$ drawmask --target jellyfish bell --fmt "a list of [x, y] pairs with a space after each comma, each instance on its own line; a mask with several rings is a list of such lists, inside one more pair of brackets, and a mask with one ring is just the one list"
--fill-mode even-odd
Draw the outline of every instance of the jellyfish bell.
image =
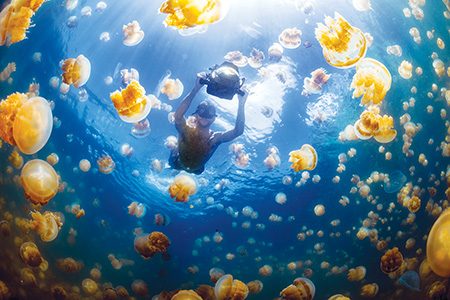
[[439, 217], [435, 222], [432, 227], [428, 236], [427, 243], [427, 260], [430, 267], [433, 272], [442, 277], [446, 278], [450, 278], [450, 240], [449, 236], [450, 228], [450, 209], [446, 209]]
[[214, 290], [215, 294], [217, 300], [236, 299], [246, 299], [249, 293], [249, 290], [246, 284], [236, 279], [233, 279], [233, 276], [229, 274], [223, 276], [216, 282]]
[[63, 63], [62, 68], [63, 72], [62, 76], [63, 78], [63, 82], [69, 85], [71, 84], [75, 87], [78, 88], [86, 84], [89, 79], [91, 71], [91, 65], [89, 60], [83, 55], [79, 55], [76, 59], [72, 58], [66, 59]]
[[420, 278], [418, 273], [410, 270], [411, 271], [407, 271], [403, 274], [401, 276], [398, 280], [398, 283], [403, 286], [411, 290], [416, 291], [420, 291]]
[[147, 118], [144, 119], [134, 124], [131, 130], [131, 135], [136, 138], [139, 139], [147, 137], [150, 133], [151, 129], [150, 127], [150, 123]]
[[296, 278], [293, 283], [284, 289], [280, 292], [280, 296], [284, 299], [313, 299], [315, 295], [315, 286], [312, 281], [307, 278], [301, 277], [303, 278]]
[[162, 253], [163, 254], [167, 252], [169, 245], [170, 247], [170, 242], [167, 236], [161, 232], [156, 232], [156, 231], [149, 234], [143, 234], [136, 237], [134, 241], [134, 245], [135, 251], [141, 255], [145, 259], [151, 258], [158, 253]]
[[287, 28], [282, 31], [278, 38], [279, 44], [283, 46], [284, 48], [289, 49], [294, 49], [298, 48], [301, 44], [301, 39], [302, 31], [295, 27], [293, 28]]
[[174, 100], [180, 98], [184, 90], [184, 87], [182, 83], [179, 79], [165, 78], [161, 84], [161, 86], [160, 91], [167, 96], [169, 100]]
[[268, 52], [269, 59], [276, 62], [280, 61], [283, 55], [284, 50], [282, 45], [278, 43], [274, 43], [269, 47]]
[[124, 45], [129, 47], [137, 45], [143, 40], [145, 34], [144, 33], [139, 24], [136, 20], [135, 20], [130, 23], [123, 25], [122, 29], [124, 37], [123, 42]]
[[42, 214], [36, 211], [31, 213], [32, 220], [31, 223], [31, 228], [38, 233], [42, 241], [47, 242], [53, 241], [58, 235], [60, 229], [62, 225], [61, 217], [54, 213], [46, 211]]
[[177, 202], [187, 202], [190, 196], [197, 192], [197, 185], [195, 181], [191, 176], [185, 174], [181, 174], [177, 176], [176, 176], [169, 188], [169, 193], [171, 198], [175, 198], [176, 203]]
[[203, 298], [198, 295], [195, 291], [191, 290], [180, 290], [173, 296], [172, 296], [171, 300], [202, 300]]
[[317, 152], [312, 146], [308, 144], [304, 144], [299, 150], [291, 151], [289, 154], [290, 157], [288, 161], [292, 163], [291, 168], [296, 172], [303, 170], [314, 170], [316, 167], [318, 158], [317, 157]]
[[35, 244], [31, 242], [26, 242], [21, 245], [19, 252], [21, 258], [24, 263], [31, 267], [38, 267], [43, 261], [43, 259], [39, 250]]
[[34, 204], [45, 205], [55, 196], [58, 191], [59, 185], [59, 181], [58, 176], [52, 166], [45, 161], [37, 159], [34, 159], [26, 163], [22, 169], [20, 178], [26, 197]]
[[239, 51], [229, 51], [224, 57], [225, 61], [226, 61], [230, 62], [234, 64], [238, 67], [241, 68], [245, 67], [248, 63], [248, 58], [245, 56]]
[[368, 11], [372, 10], [371, 3], [371, 1], [369, 0], [352, 0], [352, 2], [353, 6], [356, 10], [361, 12]]
[[122, 91], [117, 90], [110, 94], [110, 97], [122, 121], [129, 123], [136, 123], [145, 119], [150, 112], [151, 108], [151, 103], [149, 99], [145, 94], [145, 89], [140, 85], [138, 81], [132, 80], [127, 86], [126, 88], [121, 90]]
[[407, 180], [407, 178], [401, 171], [397, 170], [391, 173], [390, 173], [388, 177], [390, 179], [384, 184], [384, 189], [386, 193], [394, 193], [398, 191], [403, 187]]

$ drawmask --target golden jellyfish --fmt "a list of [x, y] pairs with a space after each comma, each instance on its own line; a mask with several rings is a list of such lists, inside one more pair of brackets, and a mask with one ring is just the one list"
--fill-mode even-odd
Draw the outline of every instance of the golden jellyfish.
[[380, 266], [381, 269], [384, 273], [389, 274], [393, 273], [400, 269], [404, 262], [403, 256], [402, 254], [397, 247], [394, 247], [394, 248], [387, 250], [385, 254], [381, 257]]
[[450, 278], [450, 209], [446, 209], [439, 217], [435, 222], [432, 227], [428, 236], [426, 252], [427, 252], [427, 260], [430, 267], [433, 272], [442, 277], [446, 278]]
[[4, 282], [0, 280], [0, 299], [4, 300], [9, 299], [10, 295], [10, 292], [8, 287]]
[[239, 51], [229, 51], [224, 57], [225, 61], [231, 62], [232, 63], [238, 67], [243, 68], [241, 67], [245, 67], [248, 63], [248, 58], [245, 56]]
[[179, 292], [174, 295], [171, 299], [172, 300], [202, 300], [202, 296], [201, 298], [195, 291], [191, 290], [180, 290]]
[[184, 87], [182, 83], [179, 79], [174, 79], [167, 77], [166, 77], [161, 84], [161, 88], [160, 91], [167, 96], [169, 100], [174, 100], [180, 98], [184, 90]]
[[21, 258], [24, 263], [31, 267], [38, 267], [44, 261], [42, 256], [39, 250], [35, 244], [31, 242], [26, 242], [21, 245], [19, 252]]
[[289, 49], [294, 49], [298, 48], [301, 44], [301, 39], [302, 31], [299, 29], [295, 27], [291, 28], [287, 28], [282, 31], [278, 38], [279, 42], [284, 48]]
[[63, 74], [62, 73], [63, 82], [68, 85], [72, 84], [74, 87], [78, 88], [86, 84], [89, 79], [91, 71], [91, 65], [89, 60], [85, 56], [81, 54], [76, 58], [69, 58], [64, 61], [62, 66]]
[[310, 78], [306, 77], [304, 80], [303, 89], [302, 95], [316, 94], [320, 94], [322, 90], [323, 85], [327, 83], [331, 75], [327, 74], [324, 68], [319, 68], [311, 72], [311, 76]]
[[143, 39], [145, 34], [144, 33], [139, 24], [136, 20], [135, 20], [130, 23], [123, 25], [122, 29], [124, 37], [123, 42], [124, 45], [129, 46], [134, 46], [139, 44]]
[[412, 77], [412, 73], [413, 67], [411, 63], [405, 60], [403, 60], [398, 68], [398, 72], [402, 78], [406, 79], [410, 79]]
[[31, 213], [32, 220], [30, 221], [31, 229], [35, 231], [40, 237], [42, 241], [47, 242], [53, 241], [57, 236], [62, 226], [62, 222], [60, 216], [54, 213], [47, 211], [42, 214], [37, 211]]
[[82, 262], [77, 261], [74, 259], [70, 257], [65, 258], [56, 260], [56, 264], [57, 268], [66, 273], [76, 273], [80, 271], [84, 266]]
[[155, 231], [150, 234], [146, 235], [145, 234], [135, 238], [134, 245], [135, 249], [143, 258], [147, 259], [152, 257], [158, 253], [166, 254], [169, 246], [170, 246], [170, 242], [167, 236], [161, 232], [157, 232]]
[[263, 287], [263, 283], [259, 280], [255, 280], [247, 283], [247, 287], [248, 287], [250, 295], [251, 294], [258, 294], [262, 291]]
[[214, 287], [212, 287], [208, 285], [202, 284], [203, 285], [199, 285], [195, 291], [202, 299], [207, 300], [214, 300], [215, 298], [215, 294]]
[[[115, 163], [112, 158], [108, 155], [103, 155], [97, 160], [97, 164], [100, 172], [107, 175], [113, 172], [115, 168]], [[90, 162], [89, 165], [90, 167]]]
[[335, 17], [334, 19], [328, 16], [325, 19], [325, 24], [319, 22], [315, 32], [316, 38], [322, 47], [324, 57], [329, 64], [338, 68], [347, 68], [356, 64], [360, 59], [364, 57], [367, 49], [367, 43], [363, 33], [359, 28], [354, 27], [339, 14], [335, 12]]
[[8, 158], [8, 160], [15, 169], [19, 169], [22, 168], [24, 161], [22, 156], [15, 150], [14, 150]]
[[0, 80], [1, 82], [9, 80], [12, 73], [16, 71], [16, 66], [15, 62], [10, 62], [12, 63], [8, 63], [6, 67], [0, 72]]
[[34, 159], [26, 163], [22, 169], [20, 178], [26, 198], [30, 200], [33, 204], [40, 205], [45, 205], [55, 196], [58, 191], [59, 185], [59, 181], [58, 176], [52, 166], [45, 161], [37, 159]]
[[380, 62], [371, 58], [363, 58], [356, 66], [356, 72], [352, 80], [350, 87], [354, 89], [352, 97], [357, 98], [362, 96], [361, 101], [361, 105], [380, 104], [383, 100], [390, 88], [392, 80], [391, 75], [387, 68]]
[[325, 213], [325, 206], [321, 204], [317, 204], [314, 208], [314, 212], [316, 216], [323, 216]]
[[415, 213], [416, 212], [420, 209], [421, 205], [421, 200], [420, 198], [416, 196], [413, 196], [407, 200], [404, 201], [403, 205], [408, 208], [408, 209], [411, 213]]
[[361, 288], [360, 294], [362, 297], [371, 298], [375, 297], [378, 294], [379, 288], [378, 284], [374, 283], [370, 283], [372, 284], [366, 284], [363, 286]]
[[296, 172], [303, 170], [314, 170], [317, 164], [318, 159], [316, 150], [312, 146], [308, 144], [304, 144], [299, 150], [291, 151], [289, 154], [290, 157], [288, 161], [292, 163], [291, 168]]
[[87, 278], [82, 281], [82, 288], [85, 293], [89, 295], [93, 295], [98, 291], [98, 287], [97, 283], [93, 280], [89, 278]]
[[53, 125], [53, 116], [48, 101], [41, 97], [35, 97], [28, 99], [25, 94], [15, 93], [8, 96], [6, 100], [0, 102], [0, 136], [3, 140], [12, 145], [16, 145], [23, 154], [34, 154], [43, 148], [49, 139]]
[[355, 268], [352, 268], [348, 271], [347, 278], [350, 281], [360, 281], [364, 279], [366, 274], [366, 268], [363, 266], [359, 266]]
[[243, 282], [233, 278], [233, 275], [228, 274], [221, 277], [217, 282], [215, 286], [215, 295], [218, 300], [242, 300], [246, 299], [249, 293], [248, 287]]
[[258, 272], [261, 276], [266, 277], [271, 276], [273, 272], [273, 268], [269, 265], [265, 264], [267, 265], [265, 265], [258, 269], [260, 270]]
[[36, 276], [35, 275], [32, 269], [28, 268], [22, 268], [20, 271], [20, 280], [21, 284], [26, 285], [32, 286], [36, 286], [37, 284]]
[[345, 296], [341, 294], [338, 294], [334, 295], [328, 298], [328, 300], [350, 300], [350, 298]]
[[134, 280], [132, 283], [131, 288], [134, 293], [139, 296], [143, 297], [147, 296], [148, 292], [148, 287], [146, 283], [144, 281], [140, 280]]
[[280, 292], [280, 296], [285, 300], [310, 300], [314, 298], [315, 294], [315, 287], [312, 281], [306, 278], [296, 278], [293, 283], [284, 289]]
[[191, 176], [183, 174], [179, 174], [181, 175], [176, 176], [169, 188], [170, 197], [175, 199], [176, 202], [187, 202], [190, 196], [196, 193], [197, 187], [197, 185], [195, 181]]
[[228, 12], [229, 8], [229, 1], [225, 0], [207, 0], [203, 1], [189, 0], [166, 0], [159, 9], [161, 13], [168, 14], [163, 24], [179, 29], [187, 29], [203, 25], [207, 25], [215, 23], [223, 19]]
[[50, 165], [55, 166], [59, 161], [59, 156], [55, 153], [51, 153], [51, 154], [47, 156], [46, 160]]
[[354, 130], [355, 134], [359, 139], [364, 140], [370, 139], [372, 136], [377, 142], [384, 143], [388, 143], [394, 140], [397, 135], [397, 131], [393, 129], [394, 125], [394, 121], [392, 117], [387, 115], [380, 116], [379, 112], [379, 108], [375, 106], [371, 106], [368, 110], [364, 111], [360, 116], [359, 120], [356, 121], [354, 125]]
[[6, 45], [8, 46], [15, 43], [19, 42], [26, 38], [26, 30], [30, 27], [31, 23], [31, 18], [34, 14], [40, 7], [43, 4], [44, 0], [36, 0], [32, 1], [13, 1], [3, 9], [0, 13], [0, 46]]
[[131, 80], [124, 90], [123, 88], [121, 91], [117, 90], [110, 94], [110, 97], [118, 113], [120, 118], [125, 122], [130, 123], [136, 123], [145, 119], [150, 112], [151, 108], [151, 102], [145, 94], [146, 92], [144, 88], [135, 80]]
[[80, 159], [79, 165], [79, 169], [83, 172], [88, 172], [90, 170], [91, 166], [91, 165], [90, 161], [86, 159], [82, 159], [81, 161]]

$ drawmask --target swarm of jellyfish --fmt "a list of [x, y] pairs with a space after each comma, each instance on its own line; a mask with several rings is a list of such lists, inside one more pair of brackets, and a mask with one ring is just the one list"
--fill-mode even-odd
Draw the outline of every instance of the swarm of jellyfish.
[[195, 181], [191, 176], [185, 174], [181, 174], [177, 176], [176, 176], [169, 188], [169, 193], [171, 198], [175, 198], [176, 203], [177, 202], [187, 202], [190, 196], [196, 193], [197, 189], [197, 185]]
[[292, 163], [291, 168], [296, 172], [303, 170], [314, 170], [317, 164], [318, 157], [315, 149], [309, 144], [304, 144], [299, 150], [291, 151], [289, 154], [290, 157], [288, 161]]
[[145, 94], [145, 89], [140, 85], [138, 81], [132, 80], [127, 86], [126, 88], [121, 90], [122, 91], [117, 90], [109, 95], [118, 113], [120, 118], [125, 122], [130, 123], [136, 123], [145, 119], [150, 112], [151, 108], [151, 104], [148, 98]]
[[91, 71], [91, 65], [89, 60], [83, 55], [80, 55], [76, 58], [69, 58], [64, 61], [62, 65], [63, 75], [62, 73], [63, 82], [68, 85], [72, 85], [77, 88], [78, 88], [86, 84], [89, 79]]
[[135, 238], [134, 245], [136, 252], [140, 254], [144, 259], [152, 258], [155, 254], [160, 253], [164, 254], [167, 253], [170, 242], [167, 236], [160, 232], [155, 232], [148, 234], [144, 234]]

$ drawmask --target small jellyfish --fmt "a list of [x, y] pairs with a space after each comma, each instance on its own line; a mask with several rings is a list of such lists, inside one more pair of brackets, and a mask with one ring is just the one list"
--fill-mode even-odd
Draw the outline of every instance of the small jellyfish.
[[210, 281], [214, 283], [216, 283], [225, 273], [222, 269], [218, 268], [211, 268], [209, 271]]
[[255, 69], [261, 68], [263, 64], [263, 60], [265, 59], [264, 53], [261, 51], [255, 48], [253, 48], [250, 54], [248, 61], [249, 66]]
[[41, 265], [41, 264], [44, 260], [39, 250], [35, 244], [31, 242], [26, 242], [21, 245], [19, 253], [21, 258], [24, 263], [31, 267], [37, 267]]
[[130, 23], [123, 25], [122, 29], [124, 37], [123, 42], [124, 46], [135, 46], [137, 45], [143, 40], [144, 36], [144, 32], [141, 28], [139, 24], [136, 20], [135, 20]]
[[107, 4], [103, 1], [99, 1], [96, 5], [96, 11], [100, 13], [101, 13], [107, 8]]
[[151, 104], [148, 98], [145, 94], [145, 89], [140, 85], [138, 81], [132, 80], [127, 86], [126, 88], [121, 90], [122, 91], [117, 90], [109, 95], [118, 113], [120, 118], [125, 122], [130, 123], [136, 123], [145, 119], [150, 112], [151, 108]]
[[393, 55], [398, 57], [402, 56], [402, 50], [401, 46], [397, 45], [393, 45], [391, 46], [387, 46], [386, 51], [388, 54]]
[[97, 164], [100, 172], [104, 174], [109, 174], [113, 172], [115, 168], [115, 163], [112, 158], [108, 155], [104, 155], [97, 159]]
[[345, 296], [341, 294], [336, 294], [328, 298], [328, 300], [351, 300], [350, 298]]
[[298, 48], [301, 44], [301, 39], [302, 31], [299, 29], [295, 27], [291, 28], [287, 28], [282, 31], [278, 38], [279, 42], [284, 48], [289, 49], [294, 49]]
[[146, 297], [148, 294], [148, 287], [146, 283], [142, 280], [134, 280], [132, 283], [131, 288], [133, 292], [134, 293], [139, 296], [142, 297]]
[[304, 95], [315, 94], [320, 94], [322, 90], [323, 85], [327, 83], [331, 75], [327, 74], [324, 68], [319, 68], [311, 72], [311, 77], [305, 77], [303, 86], [303, 90], [302, 94]]
[[284, 50], [282, 45], [278, 43], [274, 43], [269, 47], [268, 52], [269, 59], [275, 62], [279, 62], [281, 59], [283, 55]]
[[372, 9], [370, 0], [352, 0], [353, 7], [358, 11], [364, 12], [365, 11], [369, 11]]
[[181, 175], [176, 176], [169, 188], [169, 193], [171, 198], [175, 198], [176, 203], [177, 202], [187, 202], [190, 196], [196, 193], [197, 189], [197, 185], [195, 181], [191, 176], [183, 174], [179, 174]]
[[86, 172], [85, 173], [89, 171], [91, 167], [91, 165], [90, 161], [86, 159], [81, 159], [83, 160], [80, 160], [79, 164], [79, 168], [82, 172]]
[[273, 272], [273, 268], [269, 265], [266, 264], [259, 268], [258, 272], [260, 276], [266, 277], [271, 276]]
[[361, 281], [365, 278], [366, 274], [366, 268], [363, 266], [357, 266], [359, 267], [349, 269], [347, 276], [347, 279], [350, 281]]
[[317, 204], [314, 208], [314, 212], [316, 216], [323, 216], [325, 213], [325, 206], [321, 204]]
[[427, 256], [427, 260], [432, 271], [438, 275], [445, 278], [450, 278], [450, 254], [448, 250], [450, 247], [450, 238], [448, 238], [450, 225], [450, 209], [446, 209], [439, 217], [435, 222], [432, 227], [428, 235], [426, 250]]
[[277, 147], [272, 146], [267, 149], [267, 153], [268, 155], [264, 160], [264, 165], [269, 169], [267, 170], [272, 170], [280, 165], [281, 161], [280, 157], [279, 156], [279, 151]]
[[88, 17], [92, 15], [92, 8], [89, 6], [84, 6], [81, 10], [81, 15], [85, 17]]
[[83, 55], [79, 55], [76, 59], [72, 58], [66, 59], [63, 63], [62, 68], [63, 72], [62, 77], [64, 83], [70, 85], [71, 83], [74, 87], [78, 88], [86, 84], [89, 79], [91, 71], [91, 65], [89, 60]]
[[20, 178], [24, 191], [25, 195], [33, 204], [40, 205], [45, 205], [55, 196], [58, 191], [59, 185], [59, 181], [58, 176], [52, 166], [45, 161], [37, 159], [28, 161], [22, 169]]
[[69, 274], [78, 273], [84, 267], [83, 263], [74, 259], [70, 257], [65, 258], [56, 260], [56, 264], [57, 268], [62, 271]]
[[281, 205], [285, 204], [287, 200], [287, 198], [286, 194], [285, 194], [281, 192], [276, 194], [275, 199], [276, 203], [280, 204]]
[[396, 272], [402, 266], [404, 262], [402, 253], [401, 253], [397, 247], [394, 247], [394, 248], [387, 250], [385, 254], [381, 257], [380, 266], [381, 269], [384, 273], [389, 274]]
[[97, 283], [93, 280], [89, 278], [87, 278], [82, 281], [82, 288], [85, 293], [89, 295], [93, 295], [98, 291], [98, 287]]
[[247, 286], [249, 290], [249, 294], [254, 294], [252, 295], [258, 294], [262, 291], [263, 287], [263, 283], [259, 280], [254, 280], [247, 283]]
[[354, 89], [352, 97], [357, 98], [362, 96], [361, 101], [361, 105], [380, 104], [383, 100], [391, 86], [391, 75], [386, 67], [380, 62], [374, 59], [368, 58], [363, 58], [356, 66], [356, 72], [352, 80], [350, 88]]
[[359, 60], [365, 56], [367, 48], [367, 43], [363, 32], [349, 23], [339, 14], [335, 12], [335, 17], [334, 19], [328, 16], [325, 19], [325, 24], [319, 23], [315, 30], [315, 35], [317, 39], [322, 47], [324, 57], [329, 64], [338, 68], [347, 68], [356, 64]]
[[169, 224], [170, 222], [170, 218], [164, 214], [158, 213], [154, 215], [154, 224], [158, 226], [165, 226]]
[[393, 129], [394, 125], [393, 117], [387, 115], [381, 116], [379, 113], [379, 107], [372, 106], [367, 110], [360, 115], [360, 119], [356, 121], [354, 125], [355, 133], [358, 138], [362, 140], [366, 140], [374, 137], [377, 142], [384, 143], [388, 143], [394, 140], [397, 134], [397, 130]]
[[139, 253], [143, 258], [147, 259], [153, 257], [155, 254], [160, 253], [165, 254], [170, 246], [170, 242], [167, 236], [161, 232], [156, 232], [156, 231], [149, 234], [144, 234], [135, 238], [134, 243], [134, 247], [137, 253]]
[[225, 61], [231, 62], [232, 63], [238, 67], [241, 68], [245, 67], [248, 63], [248, 58], [245, 56], [239, 51], [230, 51], [232, 52], [228, 52], [224, 57]]
[[127, 85], [133, 80], [139, 81], [139, 73], [136, 69], [132, 68], [128, 69], [124, 69], [120, 70], [121, 77], [122, 79], [122, 83], [125, 85]]
[[60, 216], [54, 213], [47, 211], [42, 214], [36, 211], [31, 213], [32, 220], [30, 221], [31, 229], [35, 231], [40, 237], [42, 241], [47, 242], [53, 241], [57, 236], [62, 226], [62, 222]]
[[238, 299], [246, 299], [249, 293], [249, 290], [246, 284], [239, 280], [233, 278], [233, 276], [229, 274], [223, 276], [217, 281], [214, 289], [216, 298], [217, 300]]
[[390, 179], [384, 184], [384, 189], [386, 193], [394, 193], [398, 191], [403, 187], [407, 180], [407, 178], [401, 171], [397, 170], [391, 173], [390, 173], [388, 177]]
[[134, 124], [131, 130], [131, 135], [136, 138], [139, 139], [147, 137], [150, 133], [151, 132], [150, 123], [146, 117], [145, 119], [138, 122]]
[[160, 92], [168, 97], [169, 100], [175, 100], [179, 98], [183, 94], [184, 88], [184, 87], [182, 83], [179, 79], [174, 79], [167, 77], [165, 77], [161, 83], [161, 85]]
[[372, 298], [376, 296], [378, 294], [379, 288], [378, 284], [374, 283], [370, 283], [372, 284], [365, 284], [365, 285], [361, 287], [360, 295], [363, 297]]
[[55, 153], [51, 153], [51, 154], [47, 156], [46, 160], [50, 165], [55, 166], [57, 163], [58, 165], [59, 160], [59, 156]]
[[133, 216], [136, 216], [137, 218], [141, 218], [145, 216], [146, 212], [146, 208], [145, 204], [136, 202], [137, 201], [133, 201], [128, 207], [128, 213]]
[[78, 24], [78, 20], [77, 16], [73, 16], [75, 15], [71, 16], [67, 19], [66, 24], [68, 28], [73, 28], [77, 26]]
[[398, 68], [398, 72], [402, 78], [406, 79], [410, 79], [412, 77], [412, 73], [413, 67], [411, 63], [405, 60], [403, 60]]
[[313, 282], [307, 278], [296, 278], [293, 283], [284, 289], [280, 292], [280, 296], [284, 299], [313, 299], [315, 295], [315, 287]]
[[[105, 42], [111, 41], [110, 40], [110, 36], [109, 32], [102, 32], [99, 37], [99, 40]], [[112, 84], [112, 76], [111, 78], [111, 82]], [[106, 79], [105, 78], [105, 82], [106, 84]], [[110, 83], [108, 84], [107, 82], [107, 85], [111, 84]], [[108, 80], [109, 82], [109, 77]]]
[[24, 163], [23, 157], [20, 155], [18, 151], [14, 150], [8, 158], [8, 160], [15, 169], [21, 169]]
[[414, 291], [420, 291], [420, 279], [419, 274], [415, 271], [407, 271], [399, 278], [398, 283], [407, 288]]
[[316, 150], [312, 146], [308, 144], [304, 144], [299, 150], [291, 151], [289, 154], [290, 157], [288, 161], [292, 163], [291, 168], [296, 172], [303, 170], [314, 170], [317, 164], [318, 159]]

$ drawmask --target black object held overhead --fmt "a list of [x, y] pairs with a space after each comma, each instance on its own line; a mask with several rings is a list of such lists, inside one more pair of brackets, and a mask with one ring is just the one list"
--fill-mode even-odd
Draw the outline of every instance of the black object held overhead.
[[231, 100], [235, 94], [244, 95], [244, 93], [241, 88], [245, 81], [245, 78], [241, 78], [239, 72], [238, 67], [233, 64], [229, 62], [225, 62], [220, 65], [216, 65], [210, 68], [210, 73], [207, 74], [205, 78], [200, 79], [201, 84], [207, 85], [207, 93], [214, 96], [224, 99]]

